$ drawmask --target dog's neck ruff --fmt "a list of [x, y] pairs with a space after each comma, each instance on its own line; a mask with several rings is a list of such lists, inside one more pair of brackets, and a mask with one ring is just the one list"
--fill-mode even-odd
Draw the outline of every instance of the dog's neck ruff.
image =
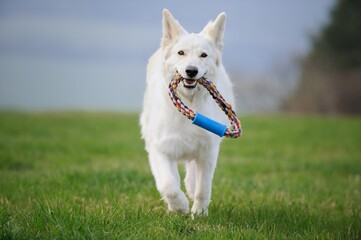
[[[182, 102], [179, 97], [176, 90], [180, 82], [185, 79], [177, 72], [174, 77], [171, 81], [169, 85], [169, 92], [168, 94], [174, 105], [177, 109], [180, 112], [189, 119], [195, 124], [212, 132], [220, 136], [225, 136], [229, 138], [236, 138], [240, 136], [242, 132], [241, 125], [239, 120], [235, 113], [230, 104], [226, 102], [222, 95], [219, 92], [214, 84], [203, 77], [199, 79], [197, 79], [198, 83], [205, 87], [208, 91], [212, 97], [227, 116], [231, 124], [231, 128], [227, 127], [208, 118], [198, 113], [194, 113], [192, 109], [191, 109]], [[197, 115], [202, 118], [204, 122], [200, 124], [196, 123]], [[218, 129], [224, 127], [224, 130]]]

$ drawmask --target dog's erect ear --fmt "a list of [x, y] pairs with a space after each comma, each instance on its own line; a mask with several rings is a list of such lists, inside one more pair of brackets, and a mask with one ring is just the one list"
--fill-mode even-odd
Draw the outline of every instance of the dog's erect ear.
[[214, 22], [212, 22], [208, 23], [202, 31], [201, 33], [203, 34], [211, 40], [214, 41], [217, 46], [220, 50], [222, 50], [223, 44], [223, 36], [225, 28], [226, 22], [226, 16], [225, 12], [221, 12], [223, 13], [220, 13]]
[[162, 22], [163, 26], [163, 33], [162, 42], [161, 44], [163, 48], [167, 46], [178, 39], [180, 35], [181, 35], [187, 32], [186, 31], [172, 15], [167, 9], [163, 9], [163, 18]]

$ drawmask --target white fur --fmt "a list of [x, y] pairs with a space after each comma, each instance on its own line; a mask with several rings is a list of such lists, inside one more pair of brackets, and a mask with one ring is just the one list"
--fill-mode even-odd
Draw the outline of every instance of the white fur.
[[[178, 162], [183, 161], [186, 167], [185, 187], [189, 198], [194, 201], [191, 211], [195, 214], [207, 214], [211, 196], [212, 178], [216, 166], [221, 138], [216, 135], [194, 125], [175, 108], [168, 95], [168, 85], [177, 70], [183, 77], [187, 77], [184, 69], [189, 65], [196, 66], [199, 70], [196, 79], [205, 76], [208, 80], [213, 81], [225, 99], [234, 106], [234, 99], [231, 82], [226, 73], [221, 61], [222, 42], [225, 25], [225, 13], [221, 13], [214, 22], [210, 22], [199, 34], [188, 33], [174, 18], [166, 8], [163, 12], [163, 36], [160, 49], [150, 58], [147, 68], [147, 87], [145, 92], [143, 110], [141, 117], [142, 137], [144, 138], [151, 168], [159, 192], [167, 204], [170, 211], [178, 211], [186, 213], [189, 211], [189, 202], [186, 196], [182, 191], [178, 169]], [[229, 125], [227, 118], [211, 97], [205, 88], [199, 84], [193, 89], [186, 89], [181, 82], [178, 87], [178, 92], [183, 102], [193, 110], [199, 112], [208, 117]], [[203, 52], [209, 55], [205, 58], [199, 57]], [[184, 55], [179, 55], [178, 51], [183, 51]]]

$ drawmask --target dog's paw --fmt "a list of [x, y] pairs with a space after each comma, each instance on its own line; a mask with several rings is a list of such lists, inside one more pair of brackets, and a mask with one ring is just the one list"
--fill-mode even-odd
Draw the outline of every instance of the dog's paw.
[[196, 216], [208, 216], [208, 208], [204, 208], [196, 209], [192, 208], [192, 218], [194, 218]]
[[198, 217], [207, 217], [208, 215], [208, 208], [200, 209], [193, 209], [192, 207], [191, 216], [193, 220]]
[[196, 200], [193, 205], [192, 208], [191, 213], [192, 211], [192, 218], [194, 218], [196, 216], [208, 216], [208, 205], [209, 205], [208, 201], [198, 201]]
[[168, 206], [168, 210], [171, 212], [175, 212], [188, 213], [189, 211], [189, 202], [187, 198], [183, 192], [181, 191], [175, 194], [169, 195], [165, 197], [165, 201], [167, 202]]

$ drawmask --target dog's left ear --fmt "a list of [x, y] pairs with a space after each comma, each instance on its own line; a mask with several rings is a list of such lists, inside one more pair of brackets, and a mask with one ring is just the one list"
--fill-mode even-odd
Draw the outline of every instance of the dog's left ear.
[[214, 22], [209, 22], [204, 28], [201, 33], [203, 34], [211, 40], [214, 41], [214, 42], [219, 49], [222, 50], [223, 46], [223, 35], [225, 30], [226, 20], [226, 14], [227, 13], [223, 12], [219, 14]]

